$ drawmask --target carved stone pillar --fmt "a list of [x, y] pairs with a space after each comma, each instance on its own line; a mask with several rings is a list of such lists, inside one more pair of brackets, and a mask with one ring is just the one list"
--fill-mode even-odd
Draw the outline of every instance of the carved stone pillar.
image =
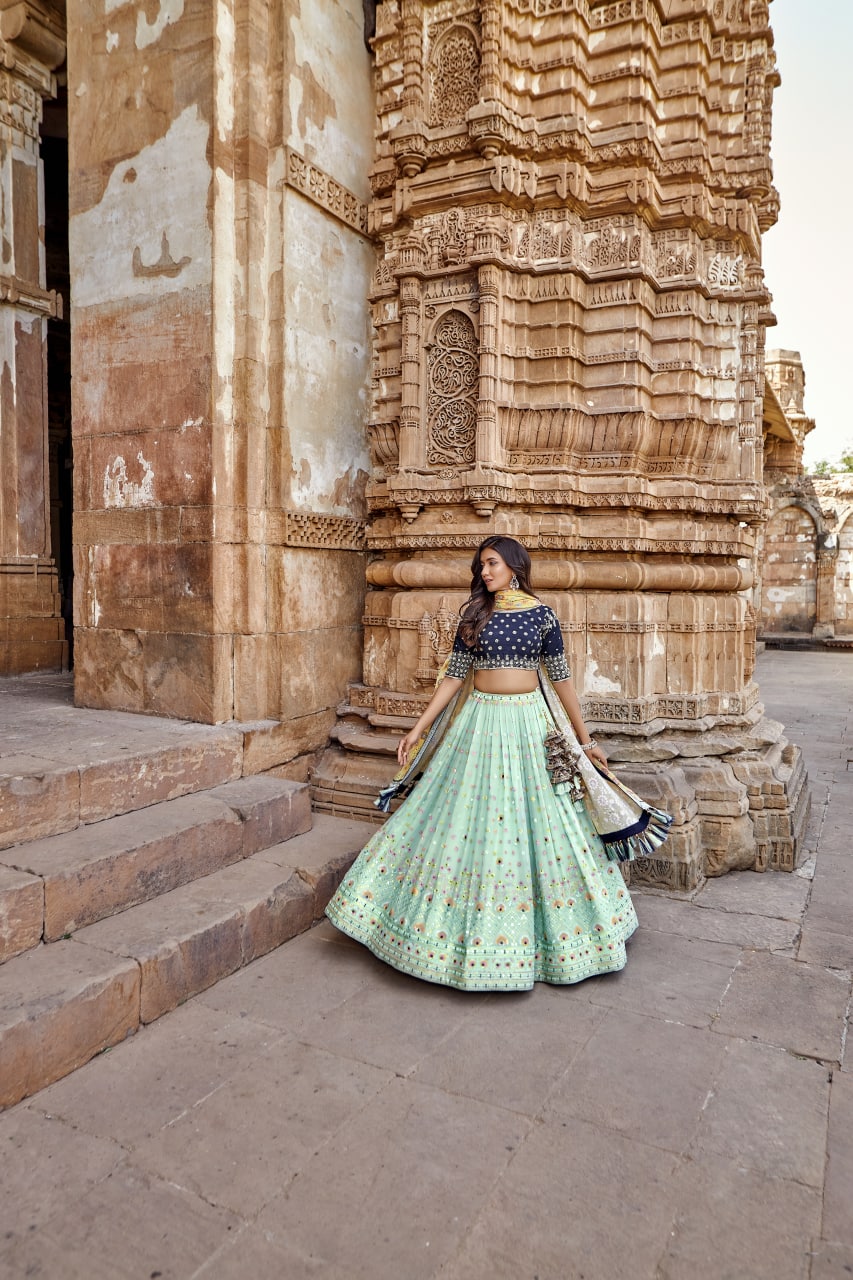
[[[421, 310], [420, 287], [418, 278], [407, 276], [400, 280], [400, 300], [399, 307], [402, 332], [401, 357], [401, 392], [399, 446], [399, 466], [402, 473], [414, 470], [418, 465], [420, 454], [418, 430], [420, 423]], [[404, 507], [403, 512], [405, 518], [413, 518], [417, 513], [417, 506], [409, 515], [410, 507]]]
[[484, 469], [493, 467], [502, 462], [497, 425], [499, 296], [501, 278], [498, 268], [491, 266], [480, 266], [478, 272], [478, 284], [480, 305], [479, 384], [479, 400], [477, 410], [477, 461]]
[[819, 546], [817, 556], [816, 609], [815, 621], [812, 633], [816, 639], [825, 639], [834, 637], [836, 620], [836, 574], [838, 558], [837, 538], [831, 538], [831, 546]]
[[43, 99], [56, 94], [54, 72], [66, 55], [59, 16], [41, 5], [1, 1], [0, 6], [0, 205], [0, 235], [3, 247], [0, 269], [0, 340], [3, 370], [0, 393], [0, 674], [61, 667], [66, 657], [56, 566], [51, 554], [47, 414], [47, 320], [57, 314], [57, 296], [45, 288], [43, 180], [39, 155], [39, 129]]
[[481, 0], [481, 50], [480, 95], [484, 101], [497, 101], [500, 97], [500, 77], [501, 71], [500, 50], [503, 15], [500, 0]]
[[[467, 597], [471, 552], [488, 532], [516, 535], [534, 553], [535, 587], [558, 614], [585, 716], [625, 780], [676, 817], [661, 858], [632, 867], [634, 877], [686, 890], [732, 867], [792, 866], [808, 805], [801, 755], [764, 714], [752, 673], [755, 617], [749, 612], [757, 529], [766, 511], [760, 444], [764, 329], [770, 318], [761, 265], [761, 231], [773, 221], [768, 107], [777, 78], [765, 7], [683, 2], [671, 18], [653, 4], [505, 4], [500, 0], [424, 0], [418, 6], [383, 4], [377, 39], [377, 164], [371, 224], [377, 231], [374, 444], [363, 682], [353, 687], [336, 734], [344, 750], [330, 750], [314, 777], [319, 806], [369, 816], [371, 791], [390, 771], [388, 727], [402, 727], [424, 704], [435, 651], [425, 645]], [[424, 246], [416, 279], [423, 319], [418, 362], [411, 260], [414, 243]], [[399, 423], [399, 464], [384, 444]], [[384, 375], [400, 351], [401, 383]], [[413, 57], [423, 59], [420, 102]], [[636, 92], [637, 59], [643, 62], [643, 93]]]

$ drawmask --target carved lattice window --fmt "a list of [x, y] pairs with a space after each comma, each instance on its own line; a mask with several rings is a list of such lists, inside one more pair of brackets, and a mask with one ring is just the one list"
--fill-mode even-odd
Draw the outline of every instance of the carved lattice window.
[[475, 35], [467, 27], [453, 27], [438, 43], [430, 60], [430, 126], [445, 126], [464, 122], [469, 108], [479, 100], [480, 54]]
[[478, 344], [472, 321], [460, 312], [450, 311], [439, 322], [429, 354], [427, 408], [428, 430], [427, 459], [431, 466], [474, 462], [479, 375]]

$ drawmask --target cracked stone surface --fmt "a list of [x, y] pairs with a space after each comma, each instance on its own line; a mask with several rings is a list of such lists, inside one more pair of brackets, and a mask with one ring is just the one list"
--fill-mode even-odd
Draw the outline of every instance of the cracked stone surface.
[[324, 922], [206, 990], [66, 1078], [0, 1115], [0, 1279], [62, 1275], [64, 1280], [146, 1280], [157, 1271], [171, 1280], [359, 1280], [602, 1280], [841, 1280], [853, 1265], [853, 1074], [849, 1043], [853, 914], [839, 907], [851, 878], [843, 837], [853, 821], [845, 742], [853, 739], [853, 693], [840, 690], [824, 654], [773, 651], [761, 657], [758, 672], [768, 713], [791, 722], [794, 694], [810, 706], [791, 733], [820, 760], [823, 795], [808, 838], [816, 853], [813, 878], [747, 873], [709, 882], [693, 901], [635, 890], [640, 922], [625, 972], [566, 988], [539, 986], [531, 993], [470, 995], [424, 984], [394, 972]]

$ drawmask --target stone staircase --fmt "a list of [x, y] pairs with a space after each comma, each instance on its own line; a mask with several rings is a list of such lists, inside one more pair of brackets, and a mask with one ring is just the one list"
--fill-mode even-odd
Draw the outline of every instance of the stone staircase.
[[[0, 1107], [11, 1105], [57, 1079], [223, 977], [313, 925], [345, 871], [373, 828], [322, 814], [313, 821], [307, 784], [269, 773], [242, 776], [246, 764], [263, 763], [255, 726], [184, 726], [147, 720], [118, 742], [112, 728], [100, 744], [84, 734], [64, 763], [61, 745], [47, 736], [39, 748], [35, 728], [27, 737], [39, 755], [0, 754]], [[116, 714], [112, 724], [144, 719]]]

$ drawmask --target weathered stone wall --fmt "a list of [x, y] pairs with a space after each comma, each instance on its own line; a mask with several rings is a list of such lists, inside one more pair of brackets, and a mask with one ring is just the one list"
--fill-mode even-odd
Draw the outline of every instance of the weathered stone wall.
[[290, 722], [283, 757], [324, 743], [337, 699], [359, 666], [365, 462], [363, 425], [367, 368], [366, 174], [372, 149], [372, 110], [360, 4], [327, 0], [282, 5], [164, 1], [158, 6], [73, 0], [68, 10], [76, 540], [77, 699], [82, 704], [154, 711], [207, 721], [269, 717]]
[[842, 474], [815, 478], [803, 473], [803, 448], [806, 436], [816, 424], [804, 411], [805, 376], [800, 355], [795, 351], [774, 350], [767, 353], [768, 392], [766, 406], [765, 474], [769, 500], [769, 520], [758, 536], [760, 576], [757, 589], [760, 634], [767, 638], [809, 635], [824, 641], [853, 634], [853, 586], [851, 582], [851, 548], [853, 544], [853, 478]]
[[466, 595], [471, 550], [490, 531], [518, 535], [535, 553], [535, 584], [559, 615], [586, 715], [629, 781], [676, 815], [665, 858], [641, 867], [651, 882], [686, 888], [731, 866], [791, 866], [806, 802], [800, 755], [765, 718], [753, 681], [755, 528], [763, 518], [762, 442], [764, 325], [771, 321], [760, 262], [760, 236], [777, 214], [768, 155], [771, 98], [776, 79], [767, 5], [682, 0], [663, 13], [653, 0], [596, 3], [535, 0], [387, 0], [376, 9], [377, 162], [372, 170], [372, 226], [381, 247], [370, 293], [374, 328], [369, 547], [364, 676], [336, 733], [345, 750], [330, 753], [315, 776], [316, 803], [334, 810], [369, 812], [369, 793], [389, 763], [381, 758], [382, 730], [417, 714], [452, 635], [453, 616]]
[[39, 153], [39, 132], [43, 99], [54, 96], [56, 84], [53, 73], [65, 58], [61, 16], [54, 5], [18, 4], [0, 8], [0, 310], [0, 601], [0, 672], [6, 674], [61, 666], [66, 655], [56, 567], [51, 548], [49, 502], [46, 355], [47, 322], [62, 307], [55, 293], [46, 288], [44, 241], [44, 188]]

